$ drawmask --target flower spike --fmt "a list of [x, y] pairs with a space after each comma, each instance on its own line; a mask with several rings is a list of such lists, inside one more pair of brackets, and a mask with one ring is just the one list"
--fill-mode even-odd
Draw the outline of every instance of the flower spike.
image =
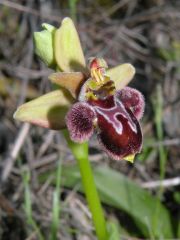
[[92, 135], [95, 130], [100, 144], [105, 152], [112, 158], [117, 160], [124, 159], [132, 162], [136, 153], [140, 152], [142, 144], [142, 134], [140, 125], [138, 120], [142, 118], [144, 110], [144, 98], [140, 92], [132, 88], [126, 86], [132, 79], [135, 73], [135, 68], [129, 63], [122, 64], [109, 70], [104, 58], [91, 58], [88, 68], [86, 65], [78, 34], [73, 22], [70, 18], [64, 18], [59, 29], [47, 24], [43, 24], [43, 31], [35, 33], [34, 37], [36, 53], [48, 66], [58, 71], [49, 76], [50, 81], [60, 87], [60, 89], [44, 95], [36, 99], [24, 104], [18, 108], [14, 115], [15, 119], [28, 122], [48, 128], [55, 129], [60, 129], [67, 127], [69, 131], [71, 139], [76, 142], [83, 142], [88, 140]]

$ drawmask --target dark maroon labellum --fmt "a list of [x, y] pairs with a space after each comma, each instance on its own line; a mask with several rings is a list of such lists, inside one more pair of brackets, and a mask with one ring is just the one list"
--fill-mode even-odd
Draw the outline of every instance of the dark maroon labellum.
[[113, 96], [109, 96], [106, 100], [101, 100], [93, 101], [95, 100], [89, 102], [94, 108], [96, 112], [98, 121], [97, 124], [98, 126], [97, 133], [99, 141], [105, 151], [113, 158], [118, 160], [122, 158], [135, 153], [140, 152], [142, 143], [142, 138], [141, 129], [139, 124], [137, 120], [130, 110], [126, 109], [125, 107], [119, 99]]

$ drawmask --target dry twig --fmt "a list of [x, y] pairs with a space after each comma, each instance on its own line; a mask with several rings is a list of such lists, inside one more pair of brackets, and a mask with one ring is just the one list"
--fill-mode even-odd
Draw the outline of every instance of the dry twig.
[[29, 131], [30, 127], [29, 123], [24, 123], [21, 128], [16, 139], [15, 140], [13, 147], [14, 148], [10, 151], [9, 152], [9, 157], [5, 160], [5, 164], [2, 175], [2, 180], [5, 181], [8, 177], [11, 171], [15, 161], [22, 146]]
[[166, 188], [180, 185], [180, 177], [174, 177], [176, 178], [161, 180], [163, 181], [152, 181], [141, 184], [142, 187], [145, 188], [150, 189], [157, 188], [161, 187]]

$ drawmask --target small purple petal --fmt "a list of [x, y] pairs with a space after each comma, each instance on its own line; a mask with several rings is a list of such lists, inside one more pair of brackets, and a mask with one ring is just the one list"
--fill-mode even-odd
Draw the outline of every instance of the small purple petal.
[[80, 143], [86, 141], [90, 138], [93, 133], [94, 129], [94, 120], [96, 119], [96, 115], [95, 112], [91, 106], [87, 103], [79, 103], [81, 102], [74, 104], [67, 114], [66, 117], [66, 124], [70, 134], [71, 139], [75, 142], [79, 142]]
[[145, 104], [143, 95], [137, 90], [133, 88], [128, 87], [124, 87], [123, 89], [116, 92], [116, 97], [121, 100], [125, 107], [131, 110], [132, 112], [138, 120], [142, 118], [144, 111]]
[[102, 147], [107, 153], [109, 156], [116, 160], [119, 160], [132, 154], [136, 154], [136, 153], [140, 152], [142, 144], [142, 135], [140, 126], [138, 121], [130, 110], [125, 108], [121, 101], [116, 98], [112, 96], [110, 96], [105, 100], [90, 101], [96, 111], [97, 117], [97, 123], [98, 127], [97, 131], [98, 139]]

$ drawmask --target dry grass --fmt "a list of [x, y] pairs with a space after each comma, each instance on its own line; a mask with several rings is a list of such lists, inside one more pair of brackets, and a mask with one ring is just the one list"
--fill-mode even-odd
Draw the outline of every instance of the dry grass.
[[[119, 170], [144, 187], [151, 189], [155, 192], [159, 185], [159, 154], [158, 150], [161, 146], [168, 154], [164, 175], [164, 193], [161, 199], [174, 215], [178, 218], [178, 204], [174, 199], [174, 194], [178, 192], [180, 183], [178, 175], [180, 168], [179, 158], [180, 154], [180, 130], [179, 126], [180, 114], [180, 71], [179, 67], [180, 57], [180, 1], [153, 0], [139, 1], [122, 0], [117, 3], [106, 1], [109, 5], [103, 6], [100, 1], [87, 1], [79, 1], [77, 8], [77, 25], [85, 52], [87, 58], [98, 55], [104, 57], [110, 66], [125, 62], [130, 62], [136, 66], [137, 73], [132, 85], [144, 93], [146, 101], [146, 109], [143, 124], [143, 130], [145, 138], [144, 151], [137, 159], [133, 167], [125, 162], [114, 162], [107, 158], [98, 148], [94, 137], [90, 144], [92, 152], [90, 159], [98, 164], [108, 164], [113, 168]], [[26, 169], [31, 173], [31, 180], [29, 184], [32, 203], [32, 210], [33, 218], [41, 228], [44, 234], [48, 234], [52, 216], [52, 196], [55, 189], [52, 185], [53, 177], [49, 176], [43, 184], [38, 181], [39, 174], [55, 169], [59, 156], [63, 156], [63, 163], [69, 165], [74, 161], [68, 149], [62, 136], [57, 132], [47, 130], [13, 121], [12, 115], [17, 106], [24, 102], [50, 90], [50, 85], [47, 79], [50, 71], [37, 58], [33, 52], [33, 32], [40, 30], [41, 23], [48, 22], [58, 26], [62, 18], [70, 13], [66, 1], [37, 1], [33, 0], [25, 1], [16, 1], [0, 0], [0, 132], [0, 184], [1, 188], [0, 199], [0, 240], [39, 239], [33, 228], [25, 222], [26, 217], [23, 209], [24, 199], [24, 185], [22, 181], [22, 175]], [[61, 189], [61, 223], [58, 232], [58, 239], [66, 240], [79, 239], [94, 239], [90, 223], [91, 218], [83, 197], [77, 193], [75, 189]], [[163, 138], [159, 139], [156, 129], [156, 123], [153, 118], [157, 102], [155, 93], [157, 85], [161, 87], [163, 100], [161, 125], [163, 133]], [[109, 215], [114, 214], [114, 210], [108, 209]], [[155, 105], [152, 104], [152, 99], [156, 99]]]

